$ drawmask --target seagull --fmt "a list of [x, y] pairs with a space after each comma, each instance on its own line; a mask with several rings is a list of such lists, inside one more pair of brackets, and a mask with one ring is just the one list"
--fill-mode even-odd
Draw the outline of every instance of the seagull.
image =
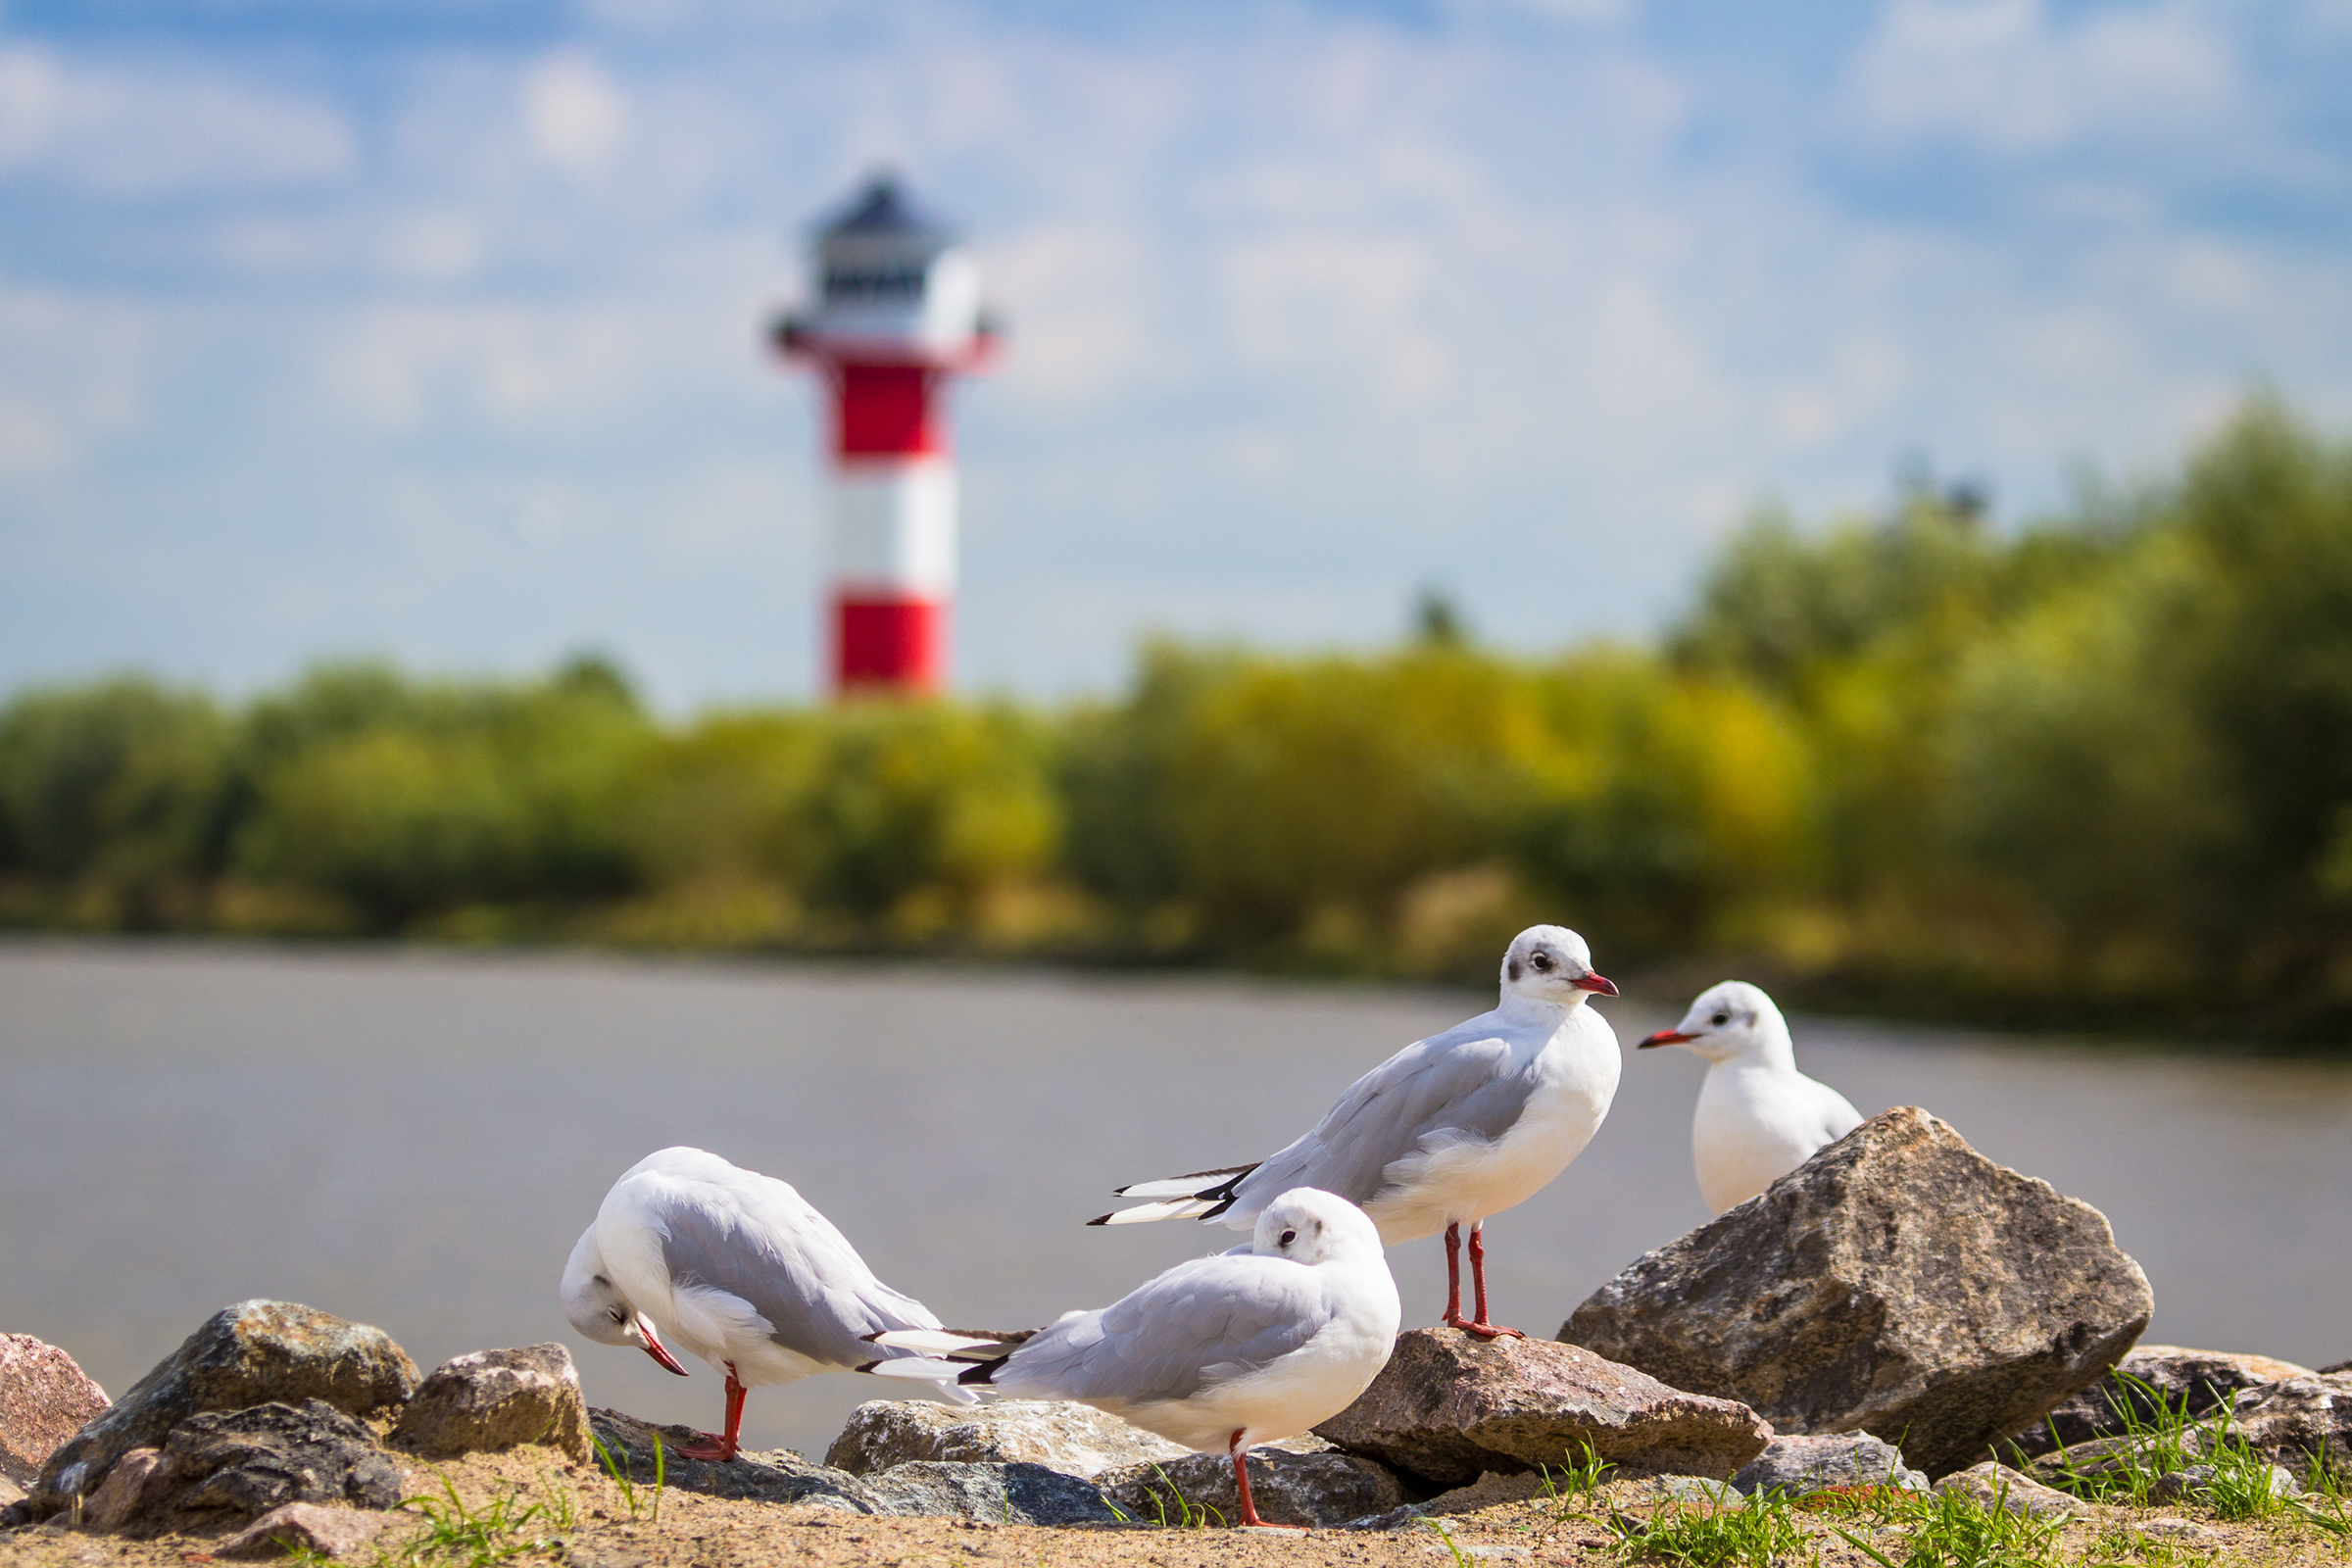
[[[647, 1156], [618, 1179], [570, 1254], [561, 1283], [564, 1311], [573, 1329], [594, 1343], [639, 1348], [673, 1374], [688, 1375], [670, 1347], [690, 1352], [726, 1374], [724, 1431], [677, 1450], [690, 1458], [724, 1462], [737, 1456], [745, 1397], [752, 1387], [789, 1384], [814, 1372], [852, 1369], [872, 1358], [862, 1337], [894, 1329], [938, 1329], [940, 1320], [920, 1303], [879, 1282], [844, 1236], [786, 1182], [745, 1169], [699, 1148], [673, 1147]], [[972, 1403], [975, 1397], [954, 1390], [949, 1396]]]
[[1013, 1397], [1078, 1400], [1200, 1451], [1227, 1450], [1233, 1461], [1244, 1526], [1268, 1529], [1251, 1501], [1246, 1449], [1305, 1431], [1350, 1405], [1387, 1364], [1399, 1327], [1400, 1303], [1376, 1227], [1360, 1208], [1332, 1193], [1298, 1187], [1261, 1205], [1250, 1244], [1168, 1269], [1105, 1309], [1070, 1311], [1046, 1328], [1003, 1334], [983, 1331], [889, 1331], [869, 1336], [879, 1346], [921, 1353], [859, 1368], [886, 1377], [932, 1381], [959, 1391], [978, 1385]]
[[[1313, 1129], [1265, 1161], [1121, 1187], [1116, 1195], [1150, 1200], [1089, 1221], [1097, 1226], [1191, 1217], [1239, 1229], [1254, 1225], [1273, 1197], [1300, 1185], [1324, 1189], [1361, 1205], [1388, 1246], [1445, 1232], [1449, 1295], [1443, 1322], [1486, 1339], [1524, 1333], [1489, 1322], [1482, 1225], [1487, 1218], [1531, 1197], [1557, 1176], [1586, 1147], [1609, 1109], [1619, 1079], [1622, 1055], [1608, 1021], [1583, 1005], [1590, 995], [1618, 996], [1617, 986], [1593, 971], [1585, 939], [1563, 927], [1538, 924], [1515, 937], [1501, 966], [1499, 1006], [1406, 1048], [1353, 1084]], [[1467, 1224], [1476, 1316], [1460, 1315], [1459, 1231]]]
[[1691, 1131], [1694, 1162], [1702, 1199], [1717, 1215], [1760, 1194], [1821, 1148], [1844, 1136], [1864, 1119], [1841, 1094], [1796, 1070], [1790, 1033], [1781, 1011], [1758, 986], [1728, 980], [1699, 995], [1678, 1027], [1650, 1034], [1640, 1047], [1681, 1046], [1710, 1062], [1698, 1099]]

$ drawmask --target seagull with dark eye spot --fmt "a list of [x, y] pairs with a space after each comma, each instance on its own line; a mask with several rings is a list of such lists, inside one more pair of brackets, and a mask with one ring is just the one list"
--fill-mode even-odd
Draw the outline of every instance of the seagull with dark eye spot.
[[1245, 1456], [1250, 1446], [1304, 1432], [1352, 1404], [1390, 1359], [1401, 1314], [1396, 1294], [1374, 1224], [1350, 1203], [1328, 1192], [1298, 1188], [1266, 1203], [1248, 1245], [1170, 1268], [1104, 1309], [1067, 1312], [1046, 1328], [1009, 1333], [959, 1330], [895, 1331], [872, 1336], [874, 1344], [917, 1356], [875, 1363], [861, 1370], [958, 1391], [977, 1386], [1014, 1398], [1078, 1400], [1197, 1450], [1230, 1454], [1244, 1526], [1267, 1528], [1254, 1507]]
[[[1544, 925], [1521, 932], [1503, 957], [1498, 1007], [1403, 1050], [1349, 1087], [1313, 1129], [1266, 1160], [1120, 1188], [1121, 1198], [1148, 1200], [1090, 1223], [1122, 1224], [1168, 1218], [1195, 1218], [1240, 1228], [1253, 1224], [1273, 1196], [1298, 1187], [1321, 1188], [1362, 1205], [1387, 1246], [1442, 1233], [1446, 1240], [1449, 1297], [1443, 1322], [1483, 1338], [1520, 1333], [1489, 1321], [1483, 1223], [1542, 1190], [1583, 1151], [1605, 1116], [1617, 1086], [1622, 1054], [1608, 1022], [1585, 1004], [1594, 997], [1616, 997], [1617, 987], [1593, 969], [1585, 940], [1563, 927]], [[1461, 1231], [1466, 1226], [1475, 1315], [1461, 1313]]]
[[[862, 1336], [896, 1328], [937, 1328], [937, 1316], [876, 1278], [845, 1237], [786, 1182], [739, 1167], [706, 1151], [681, 1147], [661, 1151], [632, 1167], [614, 1184], [567, 1261], [560, 1292], [572, 1328], [594, 1343], [639, 1348], [677, 1376], [689, 1375], [671, 1348], [696, 1355], [726, 1374], [724, 1430], [677, 1450], [690, 1457], [722, 1462], [735, 1457], [748, 1389], [790, 1383], [814, 1372], [852, 1370], [872, 1357]], [[950, 1391], [967, 1403], [977, 1396]]]
[[1778, 1008], [1759, 987], [1729, 980], [1700, 995], [1677, 1028], [1655, 1032], [1641, 1043], [1642, 1050], [1674, 1045], [1708, 1061], [1692, 1123], [1693, 1161], [1703, 1201], [1718, 1214], [1764, 1192], [1774, 1182], [1857, 1126], [1863, 1117], [1841, 1094], [1797, 1070], [1789, 1029]]

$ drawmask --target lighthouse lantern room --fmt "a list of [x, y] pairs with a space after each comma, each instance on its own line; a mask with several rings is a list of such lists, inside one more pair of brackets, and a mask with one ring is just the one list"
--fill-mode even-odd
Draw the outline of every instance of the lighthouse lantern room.
[[895, 176], [880, 173], [816, 236], [817, 303], [777, 322], [773, 338], [786, 355], [816, 369], [830, 385], [832, 429], [831, 565], [832, 676], [837, 693], [929, 692], [942, 686], [947, 675], [949, 621], [957, 566], [957, 487], [943, 398], [950, 377], [987, 365], [1000, 335], [980, 306], [977, 268], [948, 229], [913, 203]]

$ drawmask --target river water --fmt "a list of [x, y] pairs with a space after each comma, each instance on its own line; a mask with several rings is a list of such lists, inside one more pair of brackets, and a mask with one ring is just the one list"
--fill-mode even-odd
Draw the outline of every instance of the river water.
[[[566, 1251], [618, 1173], [653, 1149], [690, 1142], [792, 1182], [846, 1232], [880, 1275], [955, 1322], [1012, 1326], [1105, 1302], [1161, 1267], [1241, 1239], [1190, 1223], [1086, 1230], [1115, 1184], [1255, 1158], [1306, 1128], [1352, 1077], [1397, 1048], [1489, 1004], [1470, 993], [905, 965], [865, 966], [32, 941], [0, 944], [0, 1327], [59, 1343], [118, 1394], [220, 1305], [255, 1296], [298, 1300], [388, 1329], [425, 1369], [461, 1350], [570, 1338], [555, 1297]], [[2153, 1281], [2159, 1309], [2149, 1338], [2327, 1363], [2352, 1356], [2352, 1068], [2212, 1059], [1847, 1021], [1798, 1020], [1799, 1060], [1868, 1111], [1917, 1102], [1951, 1120], [1982, 1152], [2099, 1205]], [[1544, 1335], [1622, 1265], [1705, 1218], [1690, 1165], [1687, 1128], [1701, 1064], [1680, 1052], [1629, 1053], [1609, 1122], [1564, 1178], [1488, 1227], [1496, 1319]], [[571, 1341], [591, 1401], [710, 1427], [720, 1415], [718, 1376], [668, 1377], [641, 1354]], [[841, 1374], [752, 1394], [746, 1440], [820, 1453], [852, 1404], [893, 1390]], [[1392, 1250], [1409, 1325], [1430, 1323], [1443, 1305], [1443, 1251], [1434, 1238]], [[1626, 1043], [1678, 1017], [1685, 998], [1602, 1004]]]

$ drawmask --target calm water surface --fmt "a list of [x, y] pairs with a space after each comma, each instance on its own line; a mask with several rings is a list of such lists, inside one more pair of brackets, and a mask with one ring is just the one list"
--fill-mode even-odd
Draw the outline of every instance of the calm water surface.
[[[863, 967], [35, 943], [0, 944], [0, 1327], [60, 1343], [118, 1394], [220, 1304], [257, 1295], [295, 1299], [387, 1328], [424, 1368], [463, 1350], [568, 1337], [554, 1292], [567, 1250], [617, 1173], [655, 1148], [690, 1142], [793, 1182], [851, 1237], [880, 1275], [955, 1321], [1014, 1325], [1107, 1301], [1158, 1268], [1240, 1239], [1193, 1224], [1085, 1230], [1117, 1183], [1254, 1158], [1304, 1130], [1352, 1077], [1398, 1047], [1489, 1004], [1470, 994], [904, 966]], [[2156, 1285], [2154, 1338], [2327, 1363], [2352, 1356], [2345, 1288], [2352, 1251], [2352, 1070], [2334, 1066], [2192, 1060], [1913, 1028], [1799, 1020], [1801, 1060], [1868, 1111], [1917, 1102], [1951, 1120], [1984, 1152], [2099, 1205]], [[1701, 1064], [1679, 1052], [1629, 1054], [1615, 1109], [1592, 1148], [1552, 1188], [1489, 1226], [1496, 1317], [1544, 1335], [1624, 1263], [1701, 1221], [1687, 1130]], [[642, 1355], [572, 1341], [591, 1401], [709, 1426], [720, 1413], [718, 1377], [670, 1378]], [[746, 1437], [818, 1452], [871, 1382], [842, 1374], [752, 1396]], [[1392, 1250], [1410, 1324], [1431, 1322], [1443, 1304], [1443, 1251], [1434, 1238]], [[1684, 998], [1638, 998], [1602, 1006], [1627, 1043], [1680, 1015]]]

